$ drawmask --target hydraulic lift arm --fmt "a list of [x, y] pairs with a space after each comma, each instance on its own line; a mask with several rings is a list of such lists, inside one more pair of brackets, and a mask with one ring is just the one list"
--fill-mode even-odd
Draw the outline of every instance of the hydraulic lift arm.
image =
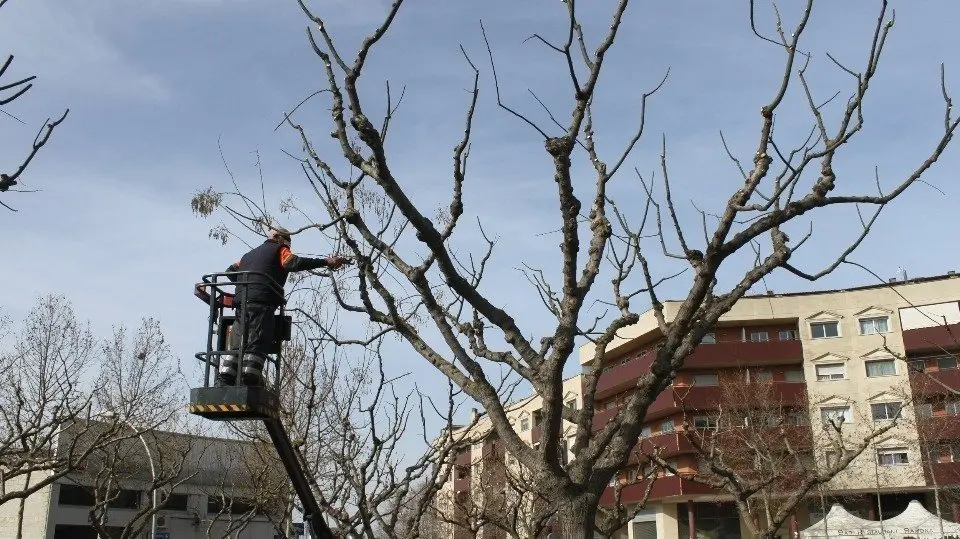
[[267, 430], [299, 498], [303, 506], [305, 523], [310, 527], [313, 537], [320, 539], [333, 539], [333, 534], [322, 518], [321, 511], [302, 464], [300, 454], [292, 444], [282, 424], [278, 419], [271, 418], [263, 420]]

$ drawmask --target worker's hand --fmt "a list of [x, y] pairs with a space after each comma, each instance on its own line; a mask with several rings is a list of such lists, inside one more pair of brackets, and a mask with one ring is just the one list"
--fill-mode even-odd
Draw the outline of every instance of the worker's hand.
[[340, 255], [333, 255], [325, 259], [329, 268], [335, 270], [340, 269], [342, 266], [351, 264], [353, 259]]

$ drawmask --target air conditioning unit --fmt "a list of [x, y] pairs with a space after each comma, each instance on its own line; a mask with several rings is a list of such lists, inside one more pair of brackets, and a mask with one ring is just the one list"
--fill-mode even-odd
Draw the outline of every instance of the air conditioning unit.
[[169, 516], [162, 514], [158, 514], [156, 517], [156, 526], [158, 530], [165, 530], [168, 528], [168, 524]]

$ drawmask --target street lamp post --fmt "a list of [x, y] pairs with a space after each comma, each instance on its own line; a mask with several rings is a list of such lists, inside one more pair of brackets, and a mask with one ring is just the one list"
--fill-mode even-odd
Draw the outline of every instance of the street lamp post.
[[[157, 523], [157, 516], [156, 512], [157, 504], [156, 473], [151, 451], [142, 433], [138, 433], [138, 437], [143, 445], [148, 457], [153, 485], [151, 507], [152, 511], [151, 520], [151, 528], [150, 539], [156, 539]], [[101, 414], [101, 416], [108, 419], [118, 420], [127, 426], [136, 433], [137, 429], [125, 419], [114, 412], [111, 411]]]

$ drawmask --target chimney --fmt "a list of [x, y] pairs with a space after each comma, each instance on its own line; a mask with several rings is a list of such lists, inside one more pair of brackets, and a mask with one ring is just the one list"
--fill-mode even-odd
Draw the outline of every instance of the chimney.
[[478, 411], [476, 408], [471, 408], [470, 413], [470, 422], [472, 423], [476, 422], [479, 416]]
[[773, 296], [774, 295], [774, 291], [772, 290], [767, 290], [766, 294], [769, 296]]
[[947, 275], [955, 275], [956, 273], [956, 271], [954, 270], [949, 270], [947, 273]]
[[888, 283], [893, 283], [897, 282], [897, 278], [895, 277], [888, 279]]

